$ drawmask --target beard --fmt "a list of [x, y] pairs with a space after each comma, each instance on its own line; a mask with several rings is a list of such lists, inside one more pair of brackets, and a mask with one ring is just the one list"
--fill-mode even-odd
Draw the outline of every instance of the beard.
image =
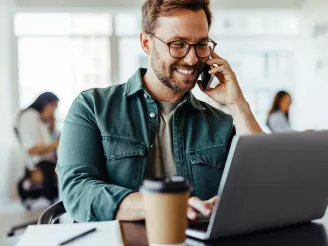
[[[155, 46], [151, 56], [151, 66], [157, 78], [167, 87], [171, 89], [176, 92], [183, 92], [183, 93], [191, 91], [191, 90], [195, 85], [204, 65], [204, 63], [199, 60], [195, 65], [182, 64], [178, 61], [169, 66], [166, 65], [164, 61], [161, 60], [158, 52]], [[179, 79], [175, 78], [174, 73], [177, 73], [176, 68], [188, 70], [194, 70], [194, 77], [191, 79]]]

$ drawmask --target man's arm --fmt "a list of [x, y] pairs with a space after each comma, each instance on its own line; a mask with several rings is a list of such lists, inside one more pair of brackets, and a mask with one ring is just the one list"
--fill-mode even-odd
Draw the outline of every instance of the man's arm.
[[60, 140], [58, 158], [58, 162], [56, 171], [58, 175], [62, 198], [66, 209], [73, 219], [78, 222], [99, 221], [106, 221], [115, 219], [116, 213], [123, 199], [133, 191], [123, 187], [108, 183], [106, 165], [106, 160], [103, 152], [102, 139], [94, 116], [93, 107], [82, 92], [73, 103], [66, 119], [62, 134]]
[[236, 127], [236, 131], [237, 135], [244, 135], [258, 133], [263, 133], [263, 132], [251, 111], [249, 105], [245, 100], [244, 102], [239, 104], [231, 105], [228, 108], [234, 120], [234, 123]]
[[[145, 219], [145, 214], [142, 196], [142, 194], [137, 192], [127, 195], [120, 205], [116, 215], [116, 220], [130, 221], [141, 220]], [[210, 216], [218, 197], [216, 196], [206, 201], [203, 201], [196, 197], [192, 197], [188, 199], [188, 203], [187, 218], [191, 220], [197, 220], [197, 214], [200, 213], [205, 216]]]
[[215, 101], [220, 104], [227, 106], [234, 120], [236, 128], [237, 134], [241, 135], [257, 133], [263, 133], [263, 132], [252, 113], [248, 104], [244, 97], [239, 85], [235, 74], [232, 70], [228, 62], [222, 58], [217, 54], [213, 51], [212, 55], [212, 59], [205, 62], [213, 68], [209, 72], [209, 73], [216, 76], [221, 83], [214, 88], [211, 88], [205, 92], [202, 87], [202, 83], [198, 82], [200, 89]]
[[143, 220], [145, 217], [145, 213], [144, 209], [142, 196], [141, 193], [137, 192], [127, 195], [123, 201], [122, 201], [116, 214], [116, 218], [114, 219], [126, 221], [130, 221]]

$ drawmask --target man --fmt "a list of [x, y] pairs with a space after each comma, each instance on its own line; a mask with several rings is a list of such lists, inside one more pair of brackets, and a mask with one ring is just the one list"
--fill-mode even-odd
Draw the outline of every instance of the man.
[[[74, 102], [67, 117], [61, 137], [57, 170], [61, 186], [62, 196], [66, 209], [76, 221], [97, 221], [118, 219], [123, 220], [137, 220], [145, 218], [141, 196], [137, 191], [145, 178], [178, 175], [186, 177], [193, 186], [192, 196], [189, 200], [188, 219], [195, 219], [198, 211], [208, 216], [212, 211], [231, 140], [235, 133], [232, 120], [233, 116], [237, 134], [263, 133], [261, 129], [254, 118], [238, 84], [236, 77], [228, 63], [213, 51], [215, 44], [208, 35], [212, 19], [212, 15], [209, 8], [209, 0], [146, 0], [142, 8], [142, 17], [143, 31], [139, 37], [143, 50], [148, 56], [148, 70], [140, 69], [124, 84], [113, 86], [103, 89], [92, 89], [81, 93]], [[217, 102], [226, 105], [231, 113], [232, 117], [223, 112], [195, 99], [190, 91], [195, 85], [205, 63], [214, 67], [208, 73], [215, 75], [221, 82], [218, 86], [205, 92], [209, 96]], [[208, 60], [210, 54], [213, 59]]]

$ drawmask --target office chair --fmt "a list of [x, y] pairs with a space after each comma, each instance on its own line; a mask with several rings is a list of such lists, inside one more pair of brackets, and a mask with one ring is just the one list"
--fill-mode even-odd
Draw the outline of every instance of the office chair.
[[53, 224], [57, 222], [60, 217], [66, 213], [66, 210], [64, 206], [63, 201], [59, 201], [57, 202], [45, 210], [39, 218], [38, 222], [37, 223], [38, 225], [45, 224]]
[[[33, 201], [41, 197], [45, 197], [49, 202], [51, 206], [57, 198], [58, 197], [48, 197], [44, 196], [44, 192], [42, 184], [43, 180], [43, 174], [41, 170], [40, 169], [30, 170], [26, 167], [25, 168], [24, 175], [19, 181], [17, 185], [17, 188], [18, 194], [22, 203], [27, 210], [30, 210], [32, 205]], [[22, 148], [22, 143], [20, 137], [17, 127], [14, 127], [14, 132]]]
[[46, 209], [41, 215], [37, 221], [28, 222], [17, 226], [12, 227], [8, 232], [6, 236], [10, 237], [14, 236], [16, 231], [27, 227], [30, 225], [52, 224], [59, 223], [59, 218], [66, 213], [66, 210], [62, 201], [58, 201]]
[[[30, 171], [25, 166], [24, 175], [19, 181], [17, 184], [17, 188], [18, 194], [23, 205], [27, 210], [30, 210], [33, 202], [33, 200], [35, 200], [42, 196], [42, 185], [43, 175], [41, 171], [37, 169], [37, 170]], [[29, 187], [27, 189], [25, 186], [26, 183]]]
[[[24, 175], [19, 181], [17, 185], [17, 190], [21, 201], [26, 209], [29, 210], [31, 209], [31, 205], [33, 201], [41, 197], [44, 197], [49, 201], [50, 205], [54, 204], [54, 202], [57, 197], [46, 197], [44, 196], [42, 183], [43, 179], [43, 172], [39, 169], [33, 170], [29, 170], [26, 166]], [[15, 235], [16, 231], [27, 227], [30, 225], [34, 225], [39, 222], [37, 220], [33, 221], [27, 222], [11, 227], [7, 234], [8, 237], [11, 237]], [[21, 146], [20, 136], [18, 129], [14, 126], [14, 132]], [[29, 183], [27, 189], [25, 186], [26, 183]]]

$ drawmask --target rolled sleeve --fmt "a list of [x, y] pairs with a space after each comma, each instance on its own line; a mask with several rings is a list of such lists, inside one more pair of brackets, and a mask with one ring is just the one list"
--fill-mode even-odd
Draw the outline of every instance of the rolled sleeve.
[[92, 102], [82, 92], [75, 100], [72, 105], [65, 122], [61, 136], [58, 154], [58, 162], [56, 170], [58, 175], [62, 198], [66, 209], [72, 218], [78, 222], [101, 221], [106, 221], [115, 219], [116, 212], [122, 200], [129, 194], [133, 192], [132, 190], [113, 184], [108, 183], [106, 172], [106, 160], [103, 151], [102, 138], [95, 119]]

